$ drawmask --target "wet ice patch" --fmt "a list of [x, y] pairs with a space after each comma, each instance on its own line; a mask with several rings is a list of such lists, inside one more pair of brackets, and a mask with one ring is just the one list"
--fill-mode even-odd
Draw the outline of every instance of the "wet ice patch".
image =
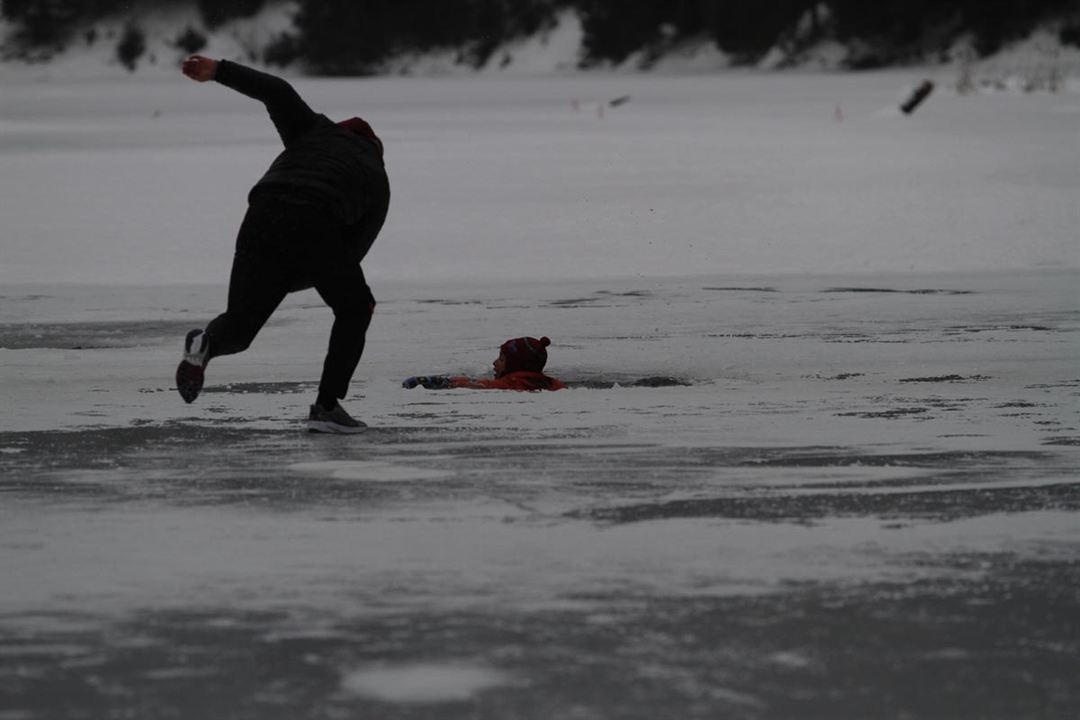
[[935, 288], [905, 289], [874, 287], [832, 287], [821, 292], [828, 293], [853, 293], [886, 294], [931, 295], [972, 295], [974, 291], [966, 290]]
[[779, 651], [770, 655], [768, 659], [771, 663], [783, 668], [796, 669], [801, 669], [809, 667], [812, 664], [810, 659], [802, 653], [791, 651]]
[[77, 657], [88, 655], [92, 652], [90, 647], [76, 644], [56, 643], [49, 643], [13, 643], [0, 646], [0, 658], [59, 657]]
[[181, 336], [190, 325], [190, 320], [143, 320], [96, 322], [0, 323], [0, 347], [16, 350], [37, 349], [57, 349], [80, 350], [111, 348], [126, 348], [162, 338]]
[[217, 670], [212, 667], [197, 667], [175, 666], [148, 670], [143, 673], [142, 677], [148, 680], [167, 681], [197, 678], [210, 677], [216, 674]]
[[303, 474], [342, 480], [378, 482], [401, 482], [442, 479], [451, 476], [450, 472], [442, 470], [422, 468], [381, 461], [322, 461], [293, 464], [289, 466], [290, 470]]
[[342, 690], [349, 694], [371, 699], [395, 703], [425, 704], [467, 701], [481, 692], [508, 684], [509, 678], [505, 673], [485, 666], [466, 663], [418, 663], [398, 666], [381, 666], [357, 669], [347, 674], [342, 681]]
[[619, 387], [636, 387], [655, 388], [678, 387], [688, 387], [692, 385], [691, 381], [681, 378], [664, 376], [632, 377], [614, 376], [616, 377], [572, 378], [563, 379], [568, 388], [599, 389], [613, 389]]

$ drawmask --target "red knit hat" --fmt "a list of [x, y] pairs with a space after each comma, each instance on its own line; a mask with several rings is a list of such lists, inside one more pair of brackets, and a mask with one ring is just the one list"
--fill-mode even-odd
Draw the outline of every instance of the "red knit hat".
[[500, 351], [505, 358], [505, 373], [520, 371], [542, 372], [547, 360], [546, 347], [552, 343], [546, 336], [539, 339], [528, 337], [522, 337], [509, 340], [500, 346]]
[[378, 147], [381, 156], [383, 153], [383, 146], [382, 142], [374, 132], [369, 123], [358, 117], [354, 117], [337, 122], [337, 125], [363, 137], [374, 143]]

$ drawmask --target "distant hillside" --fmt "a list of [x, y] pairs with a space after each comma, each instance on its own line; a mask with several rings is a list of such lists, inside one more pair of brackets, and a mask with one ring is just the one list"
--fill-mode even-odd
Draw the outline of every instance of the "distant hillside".
[[314, 74], [355, 75], [419, 72], [546, 72], [609, 67], [629, 70], [674, 69], [708, 70], [729, 67], [860, 69], [944, 63], [981, 68], [1012, 52], [1024, 75], [1068, 76], [1080, 68], [1080, 0], [1025, 0], [1021, 2], [988, 2], [984, 0], [937, 0], [932, 4], [903, 0], [634, 0], [399, 0], [60, 0], [3, 0], [1, 53], [6, 66], [29, 67], [47, 75], [173, 69], [181, 56], [195, 51]]

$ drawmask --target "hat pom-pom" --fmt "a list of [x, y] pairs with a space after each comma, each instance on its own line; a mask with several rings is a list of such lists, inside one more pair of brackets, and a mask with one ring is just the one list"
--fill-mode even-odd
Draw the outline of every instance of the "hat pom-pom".
[[549, 346], [551, 344], [551, 340], [547, 337], [545, 336], [540, 338], [540, 345], [545, 348]]

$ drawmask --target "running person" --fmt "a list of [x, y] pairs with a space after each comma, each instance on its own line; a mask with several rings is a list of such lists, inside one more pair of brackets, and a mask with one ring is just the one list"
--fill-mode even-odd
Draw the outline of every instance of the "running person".
[[384, 165], [382, 143], [365, 121], [357, 117], [337, 123], [313, 111], [286, 80], [232, 62], [193, 55], [182, 64], [183, 74], [198, 82], [214, 81], [264, 103], [285, 147], [249, 193], [247, 211], [239, 230], [230, 278], [227, 309], [203, 330], [193, 330], [186, 336], [183, 359], [176, 372], [177, 387], [185, 402], [192, 403], [202, 389], [206, 364], [215, 357], [237, 353], [248, 348], [263, 325], [288, 293], [314, 287], [335, 316], [315, 404], [311, 405], [308, 423], [312, 431], [349, 433], [361, 430], [364, 424], [354, 419], [340, 405], [362, 354], [375, 302], [360, 265], [382, 227], [387, 214], [390, 192]]

